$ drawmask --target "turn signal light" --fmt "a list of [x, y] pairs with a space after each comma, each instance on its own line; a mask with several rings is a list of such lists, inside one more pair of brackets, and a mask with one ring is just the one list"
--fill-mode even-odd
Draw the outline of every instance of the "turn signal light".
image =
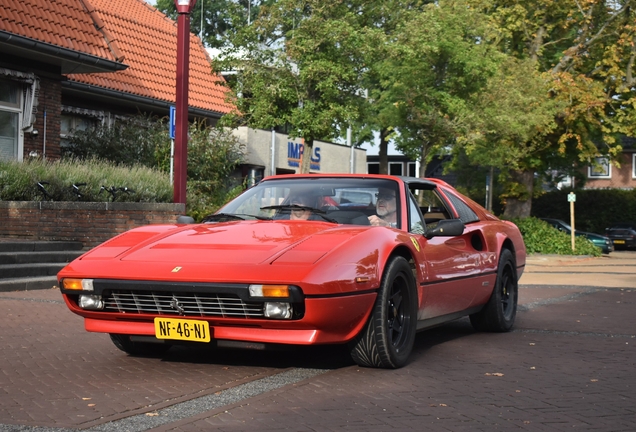
[[72, 290], [76, 290], [93, 291], [93, 279], [63, 279], [61, 283], [63, 289]]
[[285, 298], [289, 297], [289, 285], [250, 285], [249, 288], [250, 296], [255, 297], [266, 297]]

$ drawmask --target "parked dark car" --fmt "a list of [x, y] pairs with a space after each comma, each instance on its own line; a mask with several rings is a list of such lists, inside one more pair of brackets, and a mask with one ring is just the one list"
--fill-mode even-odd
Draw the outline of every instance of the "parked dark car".
[[[576, 230], [575, 231], [575, 236], [580, 237], [580, 236], [585, 237], [602, 250], [603, 253], [608, 254], [614, 250], [614, 245], [612, 241], [609, 237], [598, 234]], [[567, 234], [571, 234], [572, 229], [570, 225], [560, 219], [546, 218], [540, 218], [560, 231], [564, 232]]]
[[629, 228], [610, 228], [607, 232], [607, 236], [612, 240], [613, 244], [616, 249], [636, 249], [636, 230]]

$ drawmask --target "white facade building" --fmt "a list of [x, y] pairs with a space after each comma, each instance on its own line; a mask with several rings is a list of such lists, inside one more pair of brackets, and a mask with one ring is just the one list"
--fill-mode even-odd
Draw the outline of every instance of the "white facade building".
[[[299, 173], [304, 152], [303, 139], [292, 139], [285, 134], [239, 126], [234, 132], [242, 143], [246, 146], [245, 162], [243, 166], [242, 176], [249, 178], [249, 184], [253, 184], [264, 177], [277, 174], [290, 174]], [[310, 173], [367, 173], [367, 165], [366, 150], [341, 144], [315, 140], [311, 157]]]

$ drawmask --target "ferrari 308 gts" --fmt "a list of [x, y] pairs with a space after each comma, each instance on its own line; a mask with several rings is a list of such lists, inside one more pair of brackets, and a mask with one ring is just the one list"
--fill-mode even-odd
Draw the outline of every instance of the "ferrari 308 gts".
[[499, 219], [440, 180], [374, 175], [309, 175], [269, 176], [199, 223], [181, 220], [174, 224], [142, 226], [117, 236], [82, 255], [59, 272], [57, 281], [69, 310], [83, 317], [87, 331], [108, 333], [116, 346], [131, 355], [160, 355], [174, 344], [207, 344], [264, 348], [279, 344], [346, 344], [354, 361], [364, 367], [399, 368], [406, 364], [417, 332], [467, 315], [479, 331], [504, 332], [512, 329], [517, 311], [518, 283], [526, 261], [525, 246], [516, 225]]

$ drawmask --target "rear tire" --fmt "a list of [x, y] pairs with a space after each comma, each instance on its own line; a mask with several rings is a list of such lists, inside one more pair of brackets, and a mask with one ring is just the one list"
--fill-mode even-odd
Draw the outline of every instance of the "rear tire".
[[496, 283], [490, 298], [484, 307], [480, 312], [470, 315], [470, 320], [473, 327], [478, 331], [501, 332], [506, 332], [511, 330], [514, 324], [517, 309], [518, 291], [518, 286], [517, 275], [514, 258], [512, 252], [507, 249], [503, 249], [499, 261]]
[[110, 334], [110, 338], [116, 347], [130, 355], [135, 356], [144, 356], [153, 357], [160, 356], [166, 352], [171, 348], [171, 345], [163, 343], [158, 343], [140, 342], [132, 341], [130, 335], [116, 334]]
[[375, 304], [367, 324], [357, 337], [350, 344], [350, 352], [353, 359], [359, 366], [385, 368], [399, 368], [405, 365], [412, 350], [416, 331], [417, 311], [417, 296], [415, 288], [415, 279], [409, 264], [405, 258], [398, 256], [391, 259], [386, 267]]

